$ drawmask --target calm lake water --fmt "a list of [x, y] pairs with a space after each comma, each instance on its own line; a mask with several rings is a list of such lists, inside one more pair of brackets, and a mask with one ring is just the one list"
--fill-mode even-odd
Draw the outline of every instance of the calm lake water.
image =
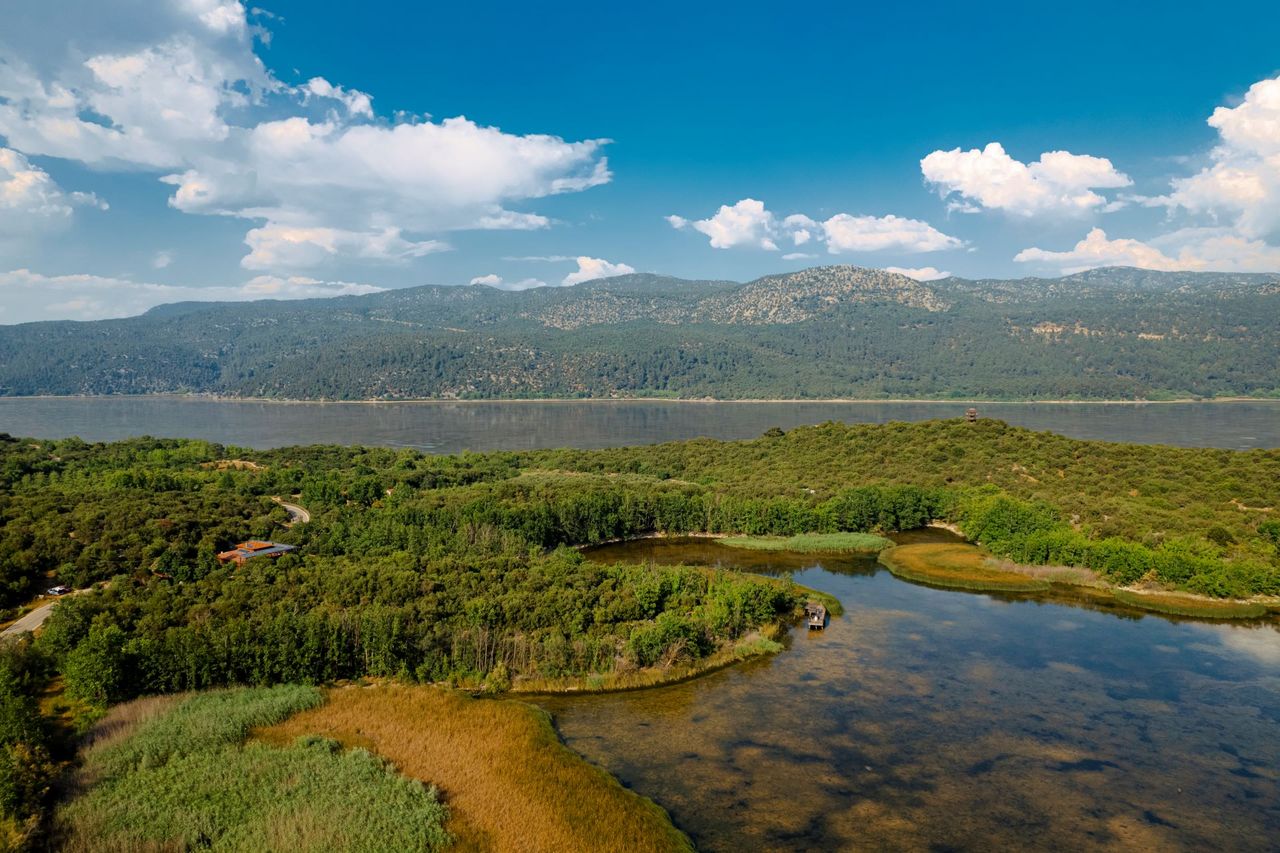
[[788, 651], [679, 685], [630, 693], [541, 699], [569, 746], [665, 807], [703, 850], [1004, 849], [1267, 850], [1280, 843], [1280, 633], [1275, 624], [1208, 624], [1024, 598], [1016, 600], [923, 587], [897, 580], [871, 558], [754, 555], [699, 540], [649, 540], [596, 549], [592, 559], [717, 563], [764, 571], [794, 570], [797, 582], [837, 595], [847, 611], [821, 632], [793, 631]]
[[[259, 448], [317, 443], [407, 446], [444, 454], [465, 450], [530, 449], [567, 446], [587, 448], [643, 444], [705, 436], [721, 439], [755, 438], [772, 426], [786, 428], [832, 420], [850, 422], [914, 421], [962, 416], [967, 403], [798, 403], [627, 401], [356, 403], [285, 403], [243, 402], [174, 397], [109, 397], [101, 398], [0, 398], [0, 432], [43, 438], [78, 436], [94, 442], [140, 435], [201, 438], [231, 445]], [[1280, 446], [1280, 401], [1159, 404], [978, 404], [980, 415], [1080, 438], [1240, 449]]]

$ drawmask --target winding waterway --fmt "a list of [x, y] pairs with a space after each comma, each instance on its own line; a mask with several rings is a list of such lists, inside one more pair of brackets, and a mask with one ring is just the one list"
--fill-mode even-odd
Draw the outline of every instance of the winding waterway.
[[[0, 398], [0, 433], [41, 438], [80, 437], [90, 441], [110, 441], [139, 435], [198, 438], [255, 449], [298, 444], [357, 444], [411, 447], [438, 453], [563, 447], [591, 448], [655, 443], [703, 436], [721, 439], [755, 438], [772, 426], [786, 428], [829, 421], [881, 423], [961, 417], [968, 403], [816, 402], [568, 401], [371, 403], [293, 403], [215, 400], [206, 398], [132, 396], [81, 398]], [[1082, 438], [1238, 449], [1280, 446], [1280, 401], [1237, 401], [1233, 402], [1108, 404], [978, 403], [980, 416], [999, 418], [1013, 424]]]
[[798, 582], [838, 596], [847, 611], [822, 632], [793, 631], [786, 652], [681, 684], [639, 692], [541, 699], [568, 745], [665, 807], [702, 849], [711, 851], [836, 849], [1274, 849], [1280, 836], [1280, 632], [1274, 622], [1241, 625], [1192, 622], [1026, 596], [1014, 599], [928, 588], [897, 580], [871, 558], [823, 558], [743, 552], [700, 539], [626, 542], [589, 552], [594, 560], [722, 563], [758, 571], [793, 571]]

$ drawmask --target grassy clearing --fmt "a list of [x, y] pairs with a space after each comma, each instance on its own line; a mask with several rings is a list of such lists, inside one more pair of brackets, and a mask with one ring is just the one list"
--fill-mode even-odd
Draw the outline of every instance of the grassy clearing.
[[754, 536], [725, 537], [719, 540], [721, 544], [731, 547], [769, 551], [786, 551], [802, 553], [876, 553], [893, 546], [893, 542], [883, 537], [867, 533], [840, 532], [836, 533], [801, 534], [788, 537]]
[[881, 560], [895, 575], [904, 579], [943, 587], [983, 591], [1027, 592], [1048, 590], [1050, 585], [1047, 580], [1029, 577], [1023, 574], [994, 568], [988, 564], [986, 556], [975, 546], [962, 543], [922, 543], [893, 547], [881, 553]]
[[299, 736], [313, 734], [376, 750], [407, 775], [439, 784], [449, 805], [451, 818], [447, 826], [461, 849], [535, 851], [662, 851], [691, 849], [687, 839], [672, 826], [664, 811], [650, 801], [625, 789], [605, 772], [588, 764], [561, 744], [546, 714], [524, 703], [510, 700], [480, 700], [446, 689], [423, 686], [385, 685], [331, 690], [328, 702], [259, 733], [269, 743], [290, 742]]
[[1215, 619], [1247, 619], [1264, 617], [1269, 610], [1265, 604], [1253, 602], [1209, 599], [1170, 592], [1140, 592], [1118, 589], [1112, 593], [1118, 601], [1142, 609], [1166, 614]]
[[84, 765], [75, 782], [81, 793], [58, 811], [56, 823], [64, 851], [184, 850], [198, 848], [227, 851], [436, 850], [450, 842], [443, 827], [448, 815], [435, 790], [398, 774], [381, 759], [363, 750], [343, 751], [336, 742], [311, 737], [282, 746], [243, 742], [252, 728], [269, 725], [320, 703], [324, 696], [313, 687], [281, 687], [212, 691], [169, 705], [163, 700], [143, 700], [115, 710], [98, 724], [84, 753]]

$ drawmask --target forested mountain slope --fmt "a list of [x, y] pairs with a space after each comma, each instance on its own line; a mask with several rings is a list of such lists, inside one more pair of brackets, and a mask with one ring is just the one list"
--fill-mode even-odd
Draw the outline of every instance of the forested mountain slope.
[[53, 322], [0, 327], [0, 395], [188, 392], [311, 399], [585, 396], [775, 397], [1128, 398], [1280, 394], [1280, 274], [1165, 273], [1113, 267], [1056, 279], [916, 281], [894, 273], [846, 266], [810, 269], [739, 284], [635, 274], [578, 285], [511, 293], [480, 287], [422, 286], [365, 296], [283, 302], [187, 303], [156, 308], [141, 317], [85, 323]]

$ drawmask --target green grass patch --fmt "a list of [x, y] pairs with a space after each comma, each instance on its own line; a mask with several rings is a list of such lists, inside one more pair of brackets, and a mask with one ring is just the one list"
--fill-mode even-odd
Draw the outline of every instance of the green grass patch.
[[797, 585], [801, 592], [805, 595], [807, 600], [816, 601], [826, 606], [829, 614], [833, 617], [838, 617], [844, 615], [845, 610], [841, 601], [835, 596], [825, 592], [802, 586]]
[[719, 540], [721, 544], [732, 547], [766, 551], [787, 551], [803, 553], [837, 553], [841, 552], [876, 553], [893, 546], [893, 542], [883, 537], [866, 533], [843, 532], [822, 534], [801, 534], [788, 537], [760, 537], [746, 536], [730, 537]]
[[922, 543], [893, 547], [881, 553], [880, 560], [896, 576], [908, 580], [942, 587], [980, 591], [1031, 592], [1048, 590], [1050, 586], [1048, 581], [990, 567], [983, 552], [973, 545], [958, 543]]
[[1115, 600], [1142, 609], [1167, 614], [1201, 618], [1224, 619], [1242, 619], [1259, 618], [1267, 615], [1268, 609], [1265, 604], [1245, 601], [1213, 600], [1167, 592], [1159, 593], [1141, 593], [1120, 589], [1114, 591]]
[[172, 710], [141, 723], [131, 735], [89, 747], [79, 781], [85, 792], [62, 808], [57, 819], [65, 838], [64, 850], [205, 849], [227, 851], [310, 850], [437, 850], [450, 843], [443, 826], [448, 814], [435, 789], [400, 775], [380, 758], [363, 750], [344, 751], [336, 741], [311, 736], [282, 747], [245, 741], [251, 729], [280, 722], [292, 714], [321, 704], [322, 694], [312, 687], [290, 686], [215, 691], [188, 699]]

